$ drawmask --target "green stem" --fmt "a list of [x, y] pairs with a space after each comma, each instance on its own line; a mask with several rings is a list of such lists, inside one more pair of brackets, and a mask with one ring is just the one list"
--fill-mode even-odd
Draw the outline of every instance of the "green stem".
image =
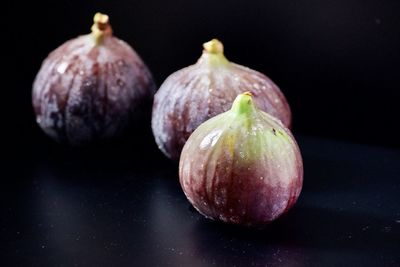
[[252, 98], [252, 94], [249, 92], [244, 92], [246, 93], [239, 94], [233, 102], [231, 110], [237, 114], [240, 114], [249, 115], [255, 111], [256, 111], [256, 107], [255, 106]]

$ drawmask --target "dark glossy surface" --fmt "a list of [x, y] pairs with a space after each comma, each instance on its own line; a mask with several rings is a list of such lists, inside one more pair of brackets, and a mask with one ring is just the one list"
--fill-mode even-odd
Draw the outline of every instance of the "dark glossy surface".
[[369, 266], [400, 266], [400, 151], [304, 137], [298, 140], [303, 153], [305, 171], [303, 192], [294, 208], [284, 217], [260, 231], [223, 225], [206, 220], [191, 208], [179, 185], [176, 166], [169, 164], [153, 146], [149, 155], [140, 152], [140, 157], [135, 157], [128, 146], [100, 151], [73, 151], [54, 145], [31, 146], [30, 154], [20, 155], [18, 161], [4, 162], [0, 197], [1, 202], [0, 232], [2, 247], [1, 266]]

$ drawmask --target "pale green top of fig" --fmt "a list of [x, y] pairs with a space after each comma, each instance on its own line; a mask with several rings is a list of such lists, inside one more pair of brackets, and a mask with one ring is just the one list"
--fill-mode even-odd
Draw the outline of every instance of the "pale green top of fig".
[[232, 111], [238, 114], [248, 114], [252, 113], [256, 111], [256, 108], [253, 102], [252, 95], [250, 92], [244, 92], [246, 93], [239, 94], [234, 101], [232, 105], [231, 111]]
[[211, 39], [213, 40], [207, 42], [203, 44], [203, 53], [199, 60], [199, 62], [205, 62], [212, 66], [226, 66], [230, 63], [229, 62], [224, 55], [224, 48], [222, 42], [221, 42], [217, 39]]
[[[223, 136], [225, 136], [224, 147], [233, 154], [234, 148], [237, 144], [242, 144], [244, 149], [243, 153], [247, 155], [243, 160], [246, 161], [253, 161], [264, 155], [266, 147], [273, 148], [279, 150], [285, 149], [289, 143], [293, 144], [290, 135], [280, 121], [259, 109], [254, 102], [252, 94], [249, 91], [238, 95], [234, 101], [230, 110], [215, 117], [206, 122], [198, 128], [208, 131], [212, 129], [218, 129], [224, 132]], [[221, 125], [221, 121], [225, 122]]]
[[105, 14], [99, 12], [97, 13], [96, 13], [93, 19], [94, 22], [91, 28], [91, 34], [96, 45], [100, 45], [103, 41], [105, 36], [111, 36], [112, 34], [112, 29], [109, 22], [109, 16]]

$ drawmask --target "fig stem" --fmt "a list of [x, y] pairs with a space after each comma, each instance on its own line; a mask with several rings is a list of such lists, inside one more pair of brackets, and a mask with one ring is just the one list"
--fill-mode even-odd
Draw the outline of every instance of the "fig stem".
[[251, 92], [245, 92], [243, 93], [238, 95], [234, 101], [231, 109], [232, 111], [238, 114], [248, 114], [253, 112], [256, 108], [253, 102], [253, 100]]
[[217, 39], [214, 38], [214, 39], [203, 44], [204, 51], [208, 53], [217, 54], [223, 54], [223, 50], [224, 48], [222, 42], [221, 42]]
[[200, 62], [205, 62], [209, 64], [210, 65], [218, 66], [223, 65], [228, 65], [229, 62], [225, 57], [223, 52], [224, 50], [223, 44], [219, 40], [214, 38], [214, 39], [203, 44], [203, 53], [200, 59]]
[[108, 15], [97, 12], [94, 17], [93, 20], [93, 24], [91, 28], [92, 34], [94, 40], [96, 45], [100, 45], [102, 42], [105, 36], [113, 35], [112, 34], [112, 29], [109, 22], [109, 17]]

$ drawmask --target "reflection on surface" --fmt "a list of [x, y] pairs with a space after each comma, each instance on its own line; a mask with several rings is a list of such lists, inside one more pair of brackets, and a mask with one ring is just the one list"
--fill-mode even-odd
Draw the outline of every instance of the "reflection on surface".
[[[275, 233], [274, 229], [264, 230], [255, 230], [213, 222], [204, 218], [193, 209], [189, 209], [190, 205], [175, 184], [171, 185], [170, 181], [161, 181], [156, 187], [151, 204], [152, 217], [151, 221], [154, 233], [153, 242], [160, 245], [160, 258], [168, 259], [168, 263], [172, 266], [266, 266], [304, 266], [302, 249], [297, 248], [291, 243], [290, 234], [294, 230], [291, 224], [284, 225], [282, 229], [277, 229], [280, 233]], [[274, 242], [281, 233], [283, 238], [281, 243]], [[271, 239], [270, 234], [273, 234], [275, 239]]]
[[[187, 212], [185, 212], [187, 207], [185, 201], [183, 193], [178, 184], [178, 177], [162, 177], [154, 186], [150, 206], [150, 223], [152, 228], [151, 243], [157, 245], [157, 250], [154, 259], [154, 264], [160, 263], [158, 259], [164, 259], [165, 263], [171, 266], [202, 266], [201, 258], [197, 257], [195, 253], [195, 241], [190, 234], [191, 225], [185, 217]], [[192, 215], [190, 221], [194, 219]]]
[[[399, 260], [398, 256], [400, 235], [400, 220], [398, 176], [400, 170], [399, 155], [390, 151], [365, 149], [377, 157], [365, 164], [368, 158], [359, 146], [352, 146], [346, 151], [361, 150], [357, 155], [336, 157], [335, 151], [345, 149], [337, 145], [333, 146], [318, 142], [314, 146], [310, 140], [306, 149], [302, 149], [306, 168], [304, 189], [295, 207], [285, 216], [260, 231], [211, 222], [192, 210], [179, 185], [176, 165], [164, 165], [153, 167], [153, 161], [146, 159], [117, 158], [113, 161], [70, 157], [55, 160], [46, 158], [31, 162], [29, 176], [15, 182], [15, 192], [8, 193], [3, 190], [3, 202], [8, 208], [1, 221], [9, 221], [7, 228], [2, 228], [10, 247], [9, 251], [20, 260], [18, 266], [56, 266], [60, 265], [109, 266], [276, 266], [340, 266], [352, 263], [363, 263], [378, 266], [382, 261], [395, 266]], [[16, 216], [13, 207], [19, 208]], [[318, 156], [321, 151], [325, 152], [324, 156]]]
[[133, 171], [130, 167], [112, 164], [108, 165], [82, 166], [80, 162], [78, 165], [73, 164], [41, 165], [36, 169], [35, 178], [35, 189], [33, 193], [33, 231], [37, 233], [38, 251], [43, 253], [50, 265], [62, 262], [69, 266], [77, 263], [86, 263], [91, 266], [135, 265], [138, 260], [138, 255], [148, 255], [149, 251], [146, 247], [149, 232], [147, 214], [148, 192], [152, 178], [144, 176], [140, 171]]

